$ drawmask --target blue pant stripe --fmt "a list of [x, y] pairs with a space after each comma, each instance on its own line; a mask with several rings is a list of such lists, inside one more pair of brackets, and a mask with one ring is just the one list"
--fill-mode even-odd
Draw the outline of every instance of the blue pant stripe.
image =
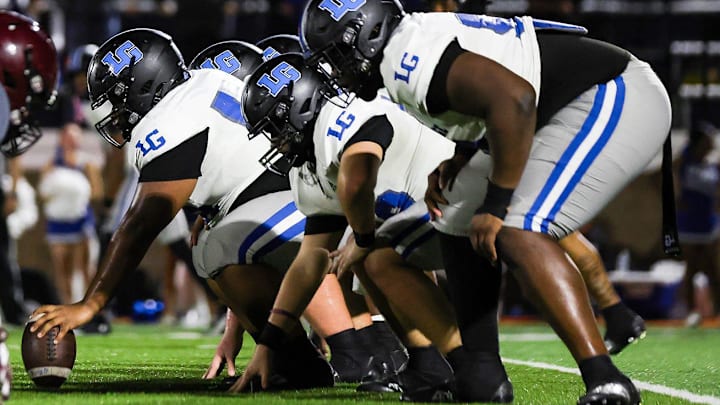
[[608, 142], [616, 128], [623, 109], [625, 97], [625, 88], [623, 79], [618, 77], [614, 80], [617, 86], [617, 90], [615, 100], [609, 121], [599, 138], [590, 150], [576, 171], [552, 208], [547, 218], [543, 220], [542, 227], [542, 231], [546, 234], [550, 222], [554, 220], [560, 209], [597, 157]]
[[588, 135], [598, 119], [604, 101], [606, 90], [606, 84], [599, 84], [597, 92], [590, 112], [579, 132], [573, 139], [568, 147], [561, 156], [540, 193], [534, 202], [531, 208], [525, 216], [523, 229], [528, 230], [532, 230], [532, 221], [540, 209], [574, 154]]
[[390, 239], [390, 245], [394, 247], [398, 245], [401, 241], [412, 233], [426, 223], [430, 222], [430, 214], [426, 212], [426, 214], [412, 222], [409, 226], [396, 235], [391, 241]]
[[278, 247], [304, 232], [306, 222], [306, 218], [304, 216], [303, 218], [284, 232], [276, 237], [253, 254], [252, 259], [253, 263], [255, 263], [261, 258]]
[[431, 228], [406, 247], [401, 256], [404, 259], [406, 259], [421, 245], [436, 234], [436, 230], [433, 228]]
[[296, 206], [294, 202], [291, 202], [283, 207], [262, 224], [255, 228], [242, 243], [238, 251], [238, 264], [246, 264], [247, 260], [246, 259], [248, 251], [252, 245], [275, 226], [297, 210]]

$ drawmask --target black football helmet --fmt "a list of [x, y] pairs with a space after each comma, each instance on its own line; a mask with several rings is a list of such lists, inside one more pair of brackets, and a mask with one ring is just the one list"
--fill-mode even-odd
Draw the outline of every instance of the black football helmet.
[[257, 42], [256, 46], [262, 50], [263, 56], [263, 62], [285, 53], [302, 53], [303, 50], [300, 44], [300, 41], [298, 36], [286, 34], [278, 34], [263, 39]]
[[249, 43], [241, 41], [232, 40], [217, 43], [206, 48], [193, 58], [189, 65], [189, 69], [198, 69], [209, 68], [221, 70], [243, 80], [255, 70], [263, 62], [261, 49]]
[[384, 49], [393, 31], [400, 21], [404, 14], [403, 8], [397, 0], [310, 0], [306, 5], [301, 18], [300, 29], [300, 40], [305, 51], [309, 56], [309, 62], [324, 71], [331, 70], [327, 75], [329, 80], [368, 101], [374, 99], [377, 91], [383, 85], [379, 69]]
[[42, 135], [35, 121], [34, 115], [38, 110], [50, 108], [55, 104], [58, 69], [57, 52], [51, 39], [40, 27], [36, 21], [15, 12], [2, 10], [0, 14], [0, 80], [6, 97], [2, 101], [10, 106], [2, 114], [8, 113], [7, 131], [1, 134], [0, 150], [4, 154], [10, 156], [20, 155], [36, 142]]
[[114, 36], [101, 45], [91, 60], [88, 70], [88, 89], [92, 110], [96, 109], [108, 102], [112, 105], [112, 111], [96, 124], [96, 128], [103, 138], [112, 145], [121, 148], [131, 137], [132, 129], [170, 90], [187, 79], [188, 75], [183, 58], [170, 36], [158, 30], [140, 28], [125, 31]]
[[259, 160], [265, 167], [277, 173], [285, 174], [293, 167], [297, 167], [312, 158], [312, 130], [315, 119], [324, 103], [337, 93], [325, 82], [323, 75], [313, 67], [307, 65], [302, 55], [297, 53], [286, 53], [265, 62], [250, 76], [246, 82], [241, 102], [248, 127], [250, 140], [259, 135], [265, 135], [271, 142], [272, 148]]

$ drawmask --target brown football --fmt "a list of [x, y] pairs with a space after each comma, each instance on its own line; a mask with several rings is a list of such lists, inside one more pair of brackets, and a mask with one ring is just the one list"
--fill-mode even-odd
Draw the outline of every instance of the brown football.
[[21, 351], [25, 368], [29, 376], [38, 387], [45, 388], [59, 388], [69, 376], [74, 365], [76, 354], [76, 341], [74, 333], [70, 331], [58, 344], [52, 343], [59, 330], [59, 326], [54, 328], [41, 338], [37, 338], [37, 333], [30, 332], [31, 322], [26, 325], [23, 333]]

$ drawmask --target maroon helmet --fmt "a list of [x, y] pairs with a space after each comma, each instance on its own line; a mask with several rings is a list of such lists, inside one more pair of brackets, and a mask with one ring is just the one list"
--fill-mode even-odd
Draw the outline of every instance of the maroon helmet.
[[10, 102], [10, 121], [8, 129], [0, 145], [0, 152], [10, 156], [15, 156], [24, 152], [40, 138], [41, 134], [32, 117], [32, 111], [51, 106], [55, 103], [58, 66], [57, 55], [53, 42], [34, 20], [12, 11], [0, 11], [0, 78]]

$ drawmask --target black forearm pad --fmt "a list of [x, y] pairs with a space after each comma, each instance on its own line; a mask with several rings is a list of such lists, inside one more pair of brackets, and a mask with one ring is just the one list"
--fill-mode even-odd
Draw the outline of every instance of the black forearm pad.
[[273, 350], [277, 351], [286, 343], [288, 336], [281, 328], [269, 322], [264, 325], [264, 327], [257, 339], [257, 344], [262, 344]]
[[504, 219], [507, 213], [507, 208], [510, 204], [514, 189], [503, 188], [495, 184], [488, 179], [487, 193], [484, 201], [481, 207], [476, 210], [476, 214], [488, 213], [501, 219]]

